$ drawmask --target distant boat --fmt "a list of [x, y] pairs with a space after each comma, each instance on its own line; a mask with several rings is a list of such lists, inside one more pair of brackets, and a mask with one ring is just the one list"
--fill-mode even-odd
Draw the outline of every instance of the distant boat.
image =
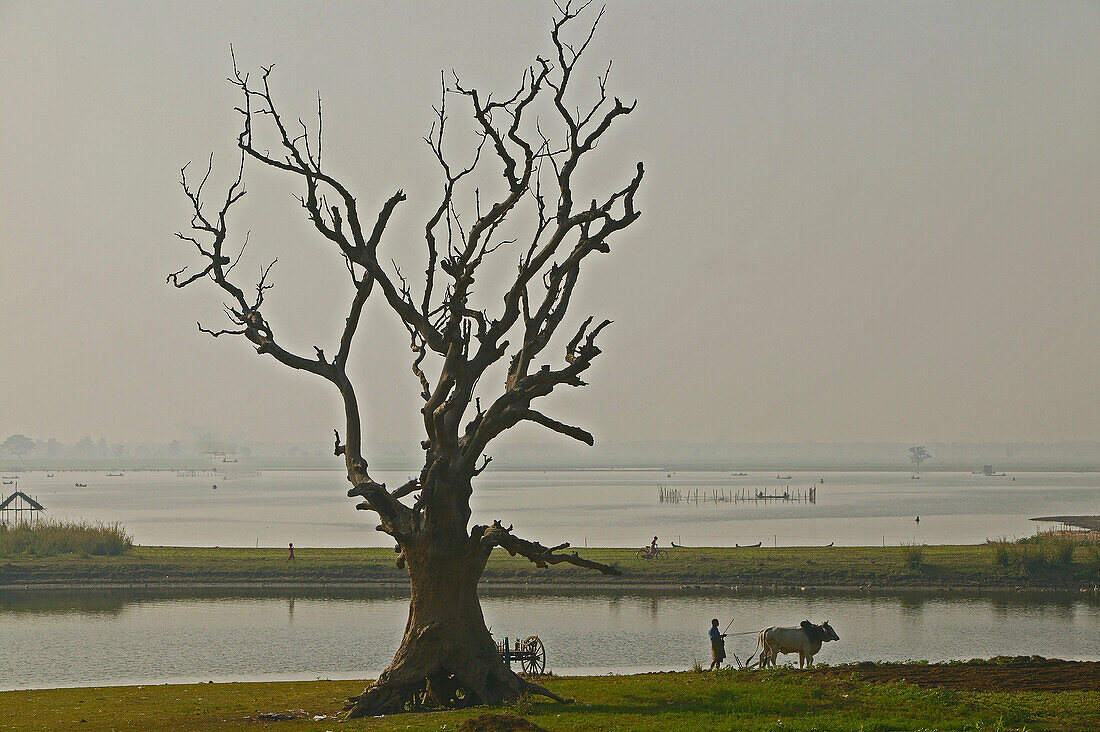
[[782, 494], [767, 494], [761, 491], [757, 491], [756, 498], [761, 499], [789, 499], [790, 497], [789, 491]]
[[757, 548], [762, 546], [762, 542], [756, 542], [758, 543], [745, 545], [735, 544], [736, 547], [741, 548]]
[[13, 480], [4, 480], [3, 483], [5, 485], [10, 485], [15, 483], [15, 481]]
[[732, 476], [735, 477], [745, 477], [749, 474], [742, 472], [738, 473], [733, 473]]
[[217, 490], [218, 488], [217, 484], [213, 484], [212, 486], [212, 490]]
[[788, 480], [792, 479], [792, 476], [790, 475], [785, 476], [781, 476], [777, 474], [776, 478], [782, 480]]
[[225, 463], [234, 463], [239, 461], [235, 458], [230, 459], [228, 456], [224, 456], [222, 462]]
[[18, 476], [2, 476], [3, 479], [8, 480], [13, 480], [18, 479]]
[[920, 476], [918, 475], [913, 475], [912, 474], [911, 479], [920, 479]]
[[121, 477], [125, 474], [121, 472], [117, 473], [112, 473], [108, 472], [106, 475], [108, 476], [106, 477]]
[[87, 484], [85, 483], [80, 483], [78, 482], [74, 484], [76, 488], [77, 487], [87, 487]]
[[54, 474], [52, 473], [47, 473], [46, 477], [49, 478], [55, 477], [54, 476]]

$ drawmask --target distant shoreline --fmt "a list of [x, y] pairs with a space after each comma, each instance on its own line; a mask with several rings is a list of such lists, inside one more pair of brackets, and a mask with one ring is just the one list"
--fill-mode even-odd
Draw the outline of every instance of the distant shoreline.
[[[666, 559], [645, 560], [635, 557], [637, 549], [578, 549], [583, 556], [621, 568], [623, 577], [613, 577], [563, 564], [542, 571], [527, 561], [496, 551], [487, 565], [481, 586], [488, 588], [508, 588], [630, 590], [726, 591], [745, 589], [804, 590], [988, 590], [992, 591], [1095, 590], [1100, 574], [1094, 551], [1078, 550], [1070, 567], [1028, 573], [1019, 567], [997, 565], [988, 545], [924, 545], [918, 568], [909, 568], [903, 547], [830, 547], [690, 548], [674, 549]], [[296, 561], [287, 562], [285, 549], [257, 548], [152, 547], [137, 546], [124, 556], [76, 556], [30, 557], [23, 555], [0, 556], [0, 590], [46, 589], [201, 588], [275, 589], [301, 587], [366, 588], [407, 588], [407, 573], [395, 566], [392, 548], [296, 548]]]

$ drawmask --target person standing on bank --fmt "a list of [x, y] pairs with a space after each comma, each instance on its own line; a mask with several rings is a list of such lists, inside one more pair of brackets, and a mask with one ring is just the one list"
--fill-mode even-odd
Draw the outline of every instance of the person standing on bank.
[[289, 545], [289, 552], [288, 556], [287, 561], [295, 561], [295, 556], [294, 551], [293, 544], [292, 541]]
[[712, 662], [710, 666], [710, 670], [714, 670], [719, 667], [726, 656], [724, 645], [724, 639], [727, 635], [719, 630], [719, 619], [713, 619], [709, 633], [712, 651]]

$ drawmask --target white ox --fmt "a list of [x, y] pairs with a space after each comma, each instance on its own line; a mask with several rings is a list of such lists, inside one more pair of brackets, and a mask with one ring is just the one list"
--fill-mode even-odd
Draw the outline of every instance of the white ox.
[[775, 666], [778, 654], [799, 653], [799, 668], [812, 667], [814, 655], [818, 653], [823, 642], [839, 640], [839, 637], [827, 621], [817, 626], [804, 620], [799, 627], [770, 627], [760, 632], [758, 642], [760, 650], [759, 667]]

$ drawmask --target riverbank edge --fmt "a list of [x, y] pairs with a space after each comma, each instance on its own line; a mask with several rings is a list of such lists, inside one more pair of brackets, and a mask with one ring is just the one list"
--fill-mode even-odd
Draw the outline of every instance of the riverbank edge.
[[[975, 591], [1098, 591], [1100, 568], [1091, 553], [1080, 550], [1070, 566], [1037, 573], [997, 564], [986, 545], [924, 545], [918, 567], [909, 566], [906, 547], [880, 547], [678, 548], [666, 559], [644, 560], [636, 556], [637, 550], [624, 548], [581, 549], [584, 556], [620, 567], [624, 576], [617, 578], [563, 565], [550, 569], [537, 569], [524, 559], [494, 552], [480, 584], [485, 589], [509, 589], [630, 591], [663, 590], [698, 591], [776, 590]], [[203, 588], [218, 589], [369, 588], [407, 589], [407, 573], [394, 565], [392, 550], [384, 548], [296, 548], [297, 560], [289, 562], [283, 549], [137, 546], [123, 556], [78, 556], [28, 557], [23, 555], [0, 557], [0, 590], [61, 589]]]

